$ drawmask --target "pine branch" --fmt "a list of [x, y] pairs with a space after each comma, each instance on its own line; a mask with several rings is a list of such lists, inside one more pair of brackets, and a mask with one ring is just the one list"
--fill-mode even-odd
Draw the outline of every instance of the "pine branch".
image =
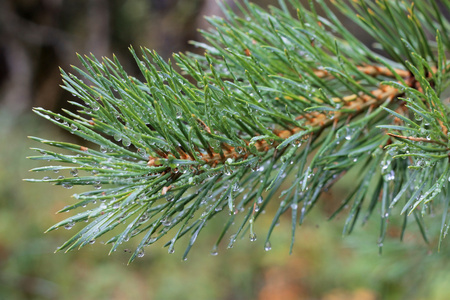
[[[141, 58], [130, 48], [142, 74], [142, 79], [129, 76], [116, 58], [98, 60], [93, 56], [79, 56], [84, 69], [73, 67], [85, 80], [61, 70], [65, 89], [84, 101], [71, 103], [80, 108], [78, 113], [66, 112], [66, 116], [36, 107], [35, 112], [61, 127], [94, 144], [90, 147], [35, 138], [39, 142], [70, 151], [71, 155], [38, 148], [42, 155], [31, 158], [64, 164], [37, 168], [32, 171], [66, 170], [69, 177], [36, 179], [70, 188], [74, 185], [92, 185], [95, 189], [74, 196], [80, 201], [60, 211], [65, 212], [89, 205], [93, 207], [52, 226], [48, 231], [61, 227], [70, 228], [82, 220], [91, 221], [58, 249], [68, 251], [88, 244], [117, 227], [122, 228], [106, 242], [112, 244], [111, 252], [131, 238], [142, 238], [130, 261], [145, 254], [143, 249], [170, 234], [170, 240], [165, 244], [172, 253], [178, 240], [185, 235], [190, 235], [184, 259], [207, 222], [223, 210], [229, 210], [230, 217], [213, 248], [214, 254], [234, 222], [240, 222], [227, 247], [232, 247], [237, 237], [249, 234], [251, 240], [256, 240], [255, 221], [270, 201], [280, 204], [265, 240], [265, 249], [270, 251], [270, 236], [281, 216], [289, 210], [292, 216], [292, 249], [296, 228], [315, 205], [322, 194], [351, 169], [359, 168], [359, 180], [332, 217], [345, 210], [349, 211], [343, 233], [350, 233], [359, 219], [366, 222], [378, 206], [381, 225], [379, 244], [381, 250], [390, 216], [396, 212], [404, 214], [403, 237], [409, 214], [413, 216], [427, 242], [424, 215], [432, 206], [443, 212], [439, 246], [448, 230], [447, 222], [449, 163], [449, 108], [444, 96], [450, 82], [447, 55], [450, 50], [449, 23], [439, 11], [435, 0], [430, 7], [424, 1], [332, 2], [345, 14], [376, 39], [385, 56], [375, 53], [352, 35], [339, 21], [324, 1], [317, 1], [327, 17], [317, 15], [314, 4], [307, 11], [297, 0], [291, 0], [298, 13], [293, 17], [284, 1], [268, 12], [246, 1], [236, 3], [243, 17], [223, 5], [226, 19], [208, 18], [215, 30], [203, 33], [209, 44], [192, 42], [205, 50], [205, 54], [173, 54], [181, 73], [149, 49], [141, 49]], [[280, 184], [287, 178], [293, 182], [279, 195]]]

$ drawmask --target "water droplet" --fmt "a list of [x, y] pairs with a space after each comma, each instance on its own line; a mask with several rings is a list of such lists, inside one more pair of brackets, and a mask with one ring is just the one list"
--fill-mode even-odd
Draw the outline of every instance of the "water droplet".
[[62, 184], [63, 187], [67, 189], [71, 189], [73, 186], [73, 184], [66, 182]]
[[264, 248], [265, 251], [270, 251], [272, 249], [271, 244], [269, 241], [265, 243], [265, 247]]
[[413, 115], [415, 116], [415, 120], [418, 122], [421, 122], [423, 119], [424, 118], [420, 115], [416, 113]]
[[78, 130], [78, 126], [76, 124], [72, 123], [71, 126], [70, 125], [72, 131], [74, 131]]
[[125, 137], [123, 137], [122, 142], [122, 144], [126, 147], [130, 146], [131, 144], [131, 142], [129, 138]]
[[89, 244], [94, 244], [96, 240], [94, 239], [93, 239], [89, 241]]
[[69, 223], [68, 223], [65, 225], [64, 226], [65, 229], [70, 230], [75, 224], [75, 222], [71, 220], [70, 219]]
[[165, 196], [165, 197], [168, 202], [172, 202], [173, 201], [175, 197], [173, 193], [167, 193]]
[[168, 226], [172, 225], [172, 221], [168, 218], [167, 217], [165, 218], [162, 220], [161, 219], [161, 224], [164, 226], [168, 227]]
[[235, 236], [234, 238], [233, 236], [231, 239], [230, 237], [230, 242], [228, 246], [227, 247], [228, 249], [233, 248], [234, 244], [236, 240]]
[[395, 179], [395, 173], [392, 169], [388, 174], [384, 175], [384, 180], [387, 181], [391, 181]]
[[250, 241], [253, 242], [257, 240], [257, 237], [255, 233], [251, 234], [250, 235]]
[[113, 135], [114, 140], [119, 141], [122, 139], [122, 135], [120, 133], [116, 133], [115, 135], [114, 133], [114, 137]]
[[142, 257], [146, 254], [145, 253], [144, 249], [140, 249], [138, 253], [137, 252], [137, 257], [141, 258]]
[[211, 252], [212, 257], [213, 256], [217, 256], [218, 254], [217, 247], [214, 247]]
[[78, 175], [78, 170], [75, 168], [73, 168], [70, 172], [71, 175], [75, 177], [79, 176]]

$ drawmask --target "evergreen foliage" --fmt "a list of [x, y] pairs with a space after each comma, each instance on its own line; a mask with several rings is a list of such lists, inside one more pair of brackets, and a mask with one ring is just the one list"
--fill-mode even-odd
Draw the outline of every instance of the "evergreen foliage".
[[[279, 206], [265, 239], [265, 248], [269, 251], [271, 233], [283, 213], [292, 215], [292, 244], [296, 229], [324, 192], [352, 168], [357, 168], [359, 180], [334, 214], [347, 210], [344, 234], [350, 233], [358, 221], [364, 222], [375, 213], [381, 220], [379, 243], [381, 249], [389, 218], [400, 213], [404, 221], [402, 236], [410, 219], [415, 219], [427, 241], [423, 215], [430, 212], [442, 214], [439, 246], [449, 229], [448, 211], [450, 190], [450, 157], [448, 89], [450, 69], [446, 56], [450, 52], [449, 22], [441, 11], [450, 9], [450, 1], [350, 1], [336, 0], [331, 2], [377, 41], [377, 52], [366, 46], [345, 28], [324, 0], [311, 1], [307, 9], [298, 0], [280, 1], [280, 8], [271, 7], [269, 12], [246, 1], [237, 3], [238, 13], [223, 5], [226, 18], [207, 18], [215, 30], [202, 32], [208, 43], [193, 42], [205, 50], [205, 55], [174, 53], [177, 68], [150, 50], [142, 48], [139, 54], [130, 49], [142, 73], [139, 78], [129, 76], [115, 57], [98, 59], [93, 56], [79, 56], [83, 68], [73, 67], [83, 79], [61, 70], [65, 89], [83, 101], [73, 103], [80, 112], [60, 114], [37, 107], [34, 111], [55, 124], [92, 143], [89, 147], [32, 137], [36, 141], [60, 150], [34, 149], [43, 154], [32, 158], [56, 163], [32, 171], [66, 170], [67, 177], [33, 179], [29, 181], [49, 182], [69, 188], [75, 185], [93, 186], [92, 190], [74, 195], [78, 202], [59, 211], [68, 212], [88, 205], [87, 209], [51, 227], [48, 231], [63, 227], [69, 228], [82, 221], [84, 227], [58, 249], [68, 251], [91, 243], [104, 234], [114, 234], [107, 242], [112, 244], [111, 252], [130, 239], [141, 240], [130, 259], [143, 256], [145, 248], [167, 235], [171, 238], [166, 245], [172, 253], [178, 240], [186, 235], [189, 242], [184, 254], [184, 259], [201, 231], [216, 214], [227, 213], [229, 218], [213, 249], [214, 254], [228, 231], [233, 231], [228, 248], [242, 235], [255, 239], [255, 221], [271, 200]], [[289, 188], [279, 191], [282, 182], [289, 179]], [[319, 8], [325, 16], [316, 14]]]

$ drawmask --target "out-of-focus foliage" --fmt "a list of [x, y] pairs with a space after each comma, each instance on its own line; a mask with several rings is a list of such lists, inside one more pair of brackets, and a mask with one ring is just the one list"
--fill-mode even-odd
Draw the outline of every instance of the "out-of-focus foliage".
[[0, 106], [17, 113], [28, 111], [31, 106], [40, 106], [53, 109], [67, 107], [66, 101], [69, 96], [56, 87], [61, 83], [58, 67], [66, 68], [76, 63], [75, 53], [93, 53], [98, 56], [111, 56], [113, 52], [120, 57], [131, 73], [138, 71], [128, 55], [129, 44], [146, 46], [158, 50], [162, 56], [167, 57], [174, 51], [184, 51], [189, 49], [188, 40], [197, 38], [197, 28], [204, 15], [216, 6], [215, 1], [203, 0], [131, 0], [127, 1], [87, 0], [68, 1], [64, 0], [49, 1], [31, 0], [1, 0], [0, 5]]

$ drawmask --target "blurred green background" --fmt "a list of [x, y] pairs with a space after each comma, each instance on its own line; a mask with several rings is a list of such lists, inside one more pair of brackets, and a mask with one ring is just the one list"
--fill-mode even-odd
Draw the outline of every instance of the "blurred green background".
[[[158, 244], [146, 251], [144, 257], [127, 266], [129, 254], [125, 248], [107, 257], [109, 248], [98, 243], [67, 254], [52, 252], [75, 232], [62, 229], [43, 235], [46, 229], [64, 217], [53, 213], [72, 202], [71, 194], [77, 192], [75, 188], [69, 191], [58, 186], [28, 183], [21, 180], [34, 176], [27, 171], [38, 164], [25, 158], [35, 154], [29, 148], [39, 146], [27, 139], [29, 135], [74, 142], [72, 137], [31, 114], [31, 107], [38, 106], [58, 111], [62, 108], [70, 108], [67, 103], [71, 96], [58, 87], [60, 80], [58, 66], [68, 70], [71, 64], [77, 64], [75, 53], [93, 53], [98, 56], [111, 56], [114, 52], [131, 73], [136, 71], [127, 49], [130, 44], [155, 49], [166, 58], [176, 51], [194, 51], [186, 41], [200, 38], [195, 28], [208, 28], [202, 15], [220, 15], [216, 2], [212, 0], [133, 0], [123, 1], [91, 0], [68, 1], [60, 0], [2, 0], [0, 4], [0, 299], [270, 299], [320, 299], [329, 300], [352, 299], [450, 299], [450, 243], [446, 241], [442, 253], [436, 253], [436, 240], [426, 244], [414, 224], [410, 224], [404, 242], [399, 242], [399, 225], [393, 220], [381, 256], [377, 244], [379, 222], [375, 216], [363, 227], [359, 226], [350, 237], [341, 237], [343, 217], [327, 222], [332, 209], [346, 193], [346, 185], [353, 183], [352, 174], [327, 194], [297, 233], [293, 254], [289, 255], [290, 233], [290, 217], [286, 215], [272, 236], [272, 251], [264, 252], [263, 237], [270, 224], [276, 202], [257, 222], [258, 241], [252, 242], [247, 238], [238, 241], [233, 249], [220, 248], [217, 257], [209, 254], [226, 217], [218, 218], [206, 228], [186, 261], [181, 261], [182, 249], [171, 255]], [[430, 234], [435, 237], [440, 221], [438, 217], [429, 217]], [[264, 6], [274, 1], [253, 1]]]

